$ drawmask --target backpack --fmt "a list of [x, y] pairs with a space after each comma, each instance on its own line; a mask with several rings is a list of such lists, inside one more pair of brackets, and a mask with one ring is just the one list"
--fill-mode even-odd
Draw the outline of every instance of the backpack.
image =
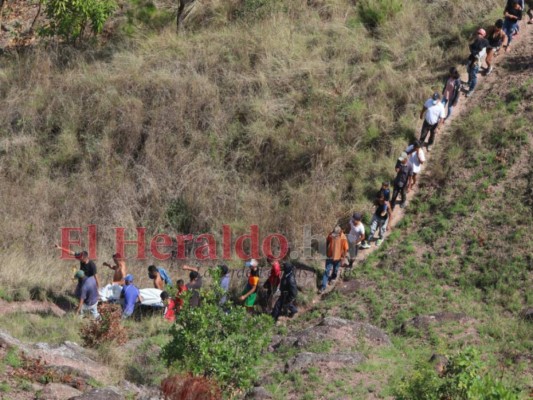
[[164, 281], [166, 285], [171, 286], [172, 286], [172, 281], [168, 273], [165, 269], [161, 267], [157, 267], [157, 269], [160, 275], [162, 280]]

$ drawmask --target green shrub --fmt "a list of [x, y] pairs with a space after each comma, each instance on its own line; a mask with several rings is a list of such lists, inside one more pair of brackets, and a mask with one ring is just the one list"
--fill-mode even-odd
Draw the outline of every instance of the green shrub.
[[502, 382], [496, 380], [487, 374], [488, 366], [480, 360], [479, 352], [473, 348], [469, 348], [450, 358], [442, 375], [439, 375], [432, 365], [426, 363], [418, 365], [410, 377], [402, 381], [396, 390], [396, 400], [439, 400], [444, 399], [467, 400], [517, 400], [518, 396], [510, 389], [505, 387]]
[[45, 13], [50, 22], [49, 25], [41, 30], [41, 34], [49, 36], [56, 35], [62, 36], [66, 41], [75, 41], [84, 37], [88, 26], [94, 35], [102, 32], [104, 24], [116, 8], [116, 3], [112, 0], [43, 0]]
[[[250, 388], [258, 374], [253, 370], [260, 360], [260, 356], [262, 351], [270, 341], [272, 326], [272, 318], [268, 315], [259, 315], [255, 316], [248, 314], [244, 307], [229, 305], [223, 309], [218, 305], [222, 294], [219, 288], [216, 284], [215, 287], [202, 291], [202, 301], [200, 306], [195, 308], [185, 307], [177, 314], [176, 322], [169, 331], [173, 339], [163, 348], [162, 355], [167, 364], [180, 372], [189, 372], [195, 375], [201, 375], [216, 380], [223, 389], [234, 388]], [[187, 298], [184, 304], [188, 304]]]
[[193, 215], [187, 203], [181, 198], [177, 198], [171, 202], [167, 209], [166, 214], [169, 225], [178, 232], [187, 234], [191, 232], [192, 225], [193, 221]]
[[402, 8], [402, 3], [398, 0], [361, 0], [358, 4], [358, 12], [361, 20], [368, 28], [373, 29], [377, 28], [389, 19], [393, 18]]

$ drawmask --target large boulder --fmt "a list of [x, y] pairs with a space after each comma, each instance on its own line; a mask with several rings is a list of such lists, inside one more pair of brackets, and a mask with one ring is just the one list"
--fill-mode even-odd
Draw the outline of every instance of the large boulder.
[[307, 352], [303, 352], [288, 360], [285, 368], [286, 372], [291, 372], [306, 371], [309, 366], [312, 366], [320, 369], [324, 368], [329, 370], [344, 367], [348, 365], [356, 365], [363, 362], [367, 359], [363, 354], [354, 352], [355, 353], [339, 353], [319, 354]]

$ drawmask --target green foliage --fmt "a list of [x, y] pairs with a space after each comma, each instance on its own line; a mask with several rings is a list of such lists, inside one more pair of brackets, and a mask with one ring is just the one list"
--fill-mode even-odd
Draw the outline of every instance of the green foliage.
[[177, 198], [171, 202], [167, 209], [166, 214], [169, 225], [178, 232], [183, 233], [190, 233], [192, 225], [193, 219], [193, 215], [187, 203], [181, 198]]
[[393, 18], [402, 8], [402, 2], [398, 0], [363, 0], [358, 3], [358, 12], [361, 20], [368, 28], [373, 29], [377, 28], [389, 19]]
[[18, 353], [18, 349], [16, 348], [13, 348], [9, 349], [4, 358], [4, 363], [9, 366], [13, 368], [18, 368], [22, 366], [22, 361]]
[[496, 380], [487, 374], [487, 366], [480, 359], [479, 352], [473, 348], [468, 348], [449, 359], [443, 374], [439, 376], [435, 369], [429, 364], [419, 364], [409, 378], [403, 380], [396, 391], [397, 400], [438, 400], [445, 399], [468, 400], [485, 400], [489, 399], [500, 400], [513, 400], [519, 397], [511, 390], [505, 387], [502, 382]]
[[[228, 304], [223, 308], [218, 305], [223, 293], [217, 283], [212, 288], [201, 290], [202, 300], [201, 305], [195, 308], [185, 307], [177, 314], [176, 321], [170, 331], [172, 338], [170, 342], [163, 348], [162, 355], [167, 364], [182, 372], [190, 372], [196, 375], [201, 375], [215, 379], [224, 388], [247, 388], [251, 386], [257, 376], [254, 368], [260, 360], [261, 353], [270, 340], [273, 322], [269, 315], [249, 315], [244, 307]], [[187, 297], [184, 304], [188, 304]]]
[[41, 34], [48, 36], [57, 35], [61, 36], [67, 41], [72, 42], [83, 38], [86, 32], [87, 27], [90, 27], [90, 31], [95, 35], [101, 33], [105, 23], [116, 8], [116, 3], [112, 0], [42, 0], [44, 5], [45, 14], [50, 21], [49, 25], [41, 30]]

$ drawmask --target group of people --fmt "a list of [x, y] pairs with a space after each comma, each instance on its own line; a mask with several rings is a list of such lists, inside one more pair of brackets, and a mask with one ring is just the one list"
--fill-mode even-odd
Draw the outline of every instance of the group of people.
[[[499, 19], [488, 29], [479, 28], [469, 46], [470, 53], [467, 64], [468, 80], [463, 86], [458, 69], [452, 66], [444, 83], [442, 93], [435, 92], [424, 104], [419, 116], [423, 121], [419, 139], [410, 144], [397, 160], [395, 167], [396, 176], [391, 184], [384, 181], [374, 200], [375, 209], [371, 219], [368, 238], [363, 222], [363, 215], [359, 212], [354, 213], [347, 224], [347, 236], [338, 223], [327, 237], [325, 269], [318, 292], [323, 292], [338, 276], [340, 266], [352, 267], [359, 249], [368, 249], [373, 241], [377, 247], [383, 242], [386, 233], [390, 228], [390, 222], [398, 200], [401, 208], [406, 207], [407, 193], [417, 184], [417, 176], [426, 160], [424, 149], [430, 152], [435, 140], [435, 136], [440, 127], [451, 115], [460, 98], [461, 91], [468, 97], [474, 92], [479, 71], [483, 67], [487, 75], [493, 71], [493, 61], [502, 45], [506, 52], [520, 29], [519, 22], [527, 5], [528, 24], [533, 24], [533, 0], [508, 0], [503, 13], [503, 19]], [[293, 264], [287, 262], [283, 263], [283, 275], [279, 260], [269, 255], [266, 260], [271, 269], [270, 274], [263, 287], [266, 292], [266, 309], [276, 321], [284, 310], [290, 317], [298, 311], [294, 303], [298, 292]], [[184, 306], [183, 293], [190, 292], [188, 307], [197, 307], [201, 302], [202, 277], [197, 267], [183, 266], [189, 273], [189, 283], [185, 284], [183, 280], [178, 280], [176, 296], [170, 296], [166, 289], [174, 284], [165, 268], [149, 265], [148, 276], [153, 282], [154, 288], [160, 291], [161, 302], [166, 306], [164, 317], [172, 322]], [[76, 253], [56, 245], [56, 247], [80, 260], [80, 268], [74, 276], [78, 281], [75, 294], [79, 301], [76, 314], [90, 313], [94, 318], [99, 318], [97, 306], [99, 299], [98, 289], [100, 285], [96, 265], [89, 257], [86, 251]], [[121, 287], [120, 296], [123, 306], [123, 318], [132, 316], [137, 304], [143, 301], [140, 291], [134, 284], [134, 276], [127, 273], [125, 261], [120, 254], [113, 254], [113, 264], [104, 261], [103, 265], [114, 271], [112, 283]], [[260, 277], [258, 260], [252, 259], [245, 264], [248, 270], [246, 284], [238, 300], [252, 313], [258, 298]], [[224, 264], [218, 266], [220, 273], [220, 286], [225, 293], [219, 304], [222, 308], [228, 300], [231, 275], [228, 267]], [[486, 67], [481, 66], [486, 62]]]
[[[198, 267], [184, 265], [182, 269], [189, 272], [189, 281], [186, 285], [182, 279], [177, 280], [175, 295], [170, 295], [170, 289], [174, 286], [169, 274], [164, 268], [150, 265], [147, 269], [149, 279], [153, 281], [153, 288], [159, 292], [164, 318], [170, 321], [175, 321], [176, 315], [185, 305], [185, 293], [191, 293], [188, 297], [188, 306], [194, 308], [201, 304], [201, 289], [203, 285], [202, 276]], [[282, 269], [279, 261], [272, 256], [268, 256], [266, 260], [270, 268], [270, 273], [263, 285], [265, 296], [265, 310], [269, 312], [276, 321], [285, 311], [291, 317], [298, 311], [294, 303], [298, 292], [294, 270], [294, 266], [289, 262], [284, 262]], [[96, 319], [100, 317], [97, 306], [100, 299], [98, 274], [97, 267], [86, 251], [76, 252], [54, 245], [59, 249], [74, 257], [80, 261], [80, 267], [73, 277], [77, 280], [75, 295], [78, 300], [76, 314], [83, 315], [87, 313]], [[127, 273], [125, 260], [119, 253], [112, 255], [113, 263], [104, 262], [102, 265], [114, 271], [111, 285], [121, 287], [119, 299], [123, 307], [122, 318], [128, 318], [132, 316], [138, 304], [143, 302], [141, 291], [134, 283], [134, 276]], [[247, 269], [247, 277], [245, 287], [237, 300], [243, 304], [249, 312], [253, 313], [260, 292], [259, 287], [260, 276], [259, 263], [256, 259], [251, 259], [244, 264]], [[231, 274], [227, 265], [223, 264], [218, 266], [219, 285], [223, 293], [218, 306], [224, 307], [229, 298]]]
[[436, 92], [425, 101], [419, 116], [423, 121], [419, 139], [410, 144], [396, 161], [395, 169], [396, 175], [392, 184], [392, 196], [389, 182], [383, 182], [374, 200], [374, 212], [371, 219], [368, 238], [362, 221], [363, 215], [359, 212], [355, 212], [350, 219], [345, 234], [340, 224], [337, 224], [327, 237], [325, 269], [319, 289], [319, 293], [325, 292], [327, 285], [337, 280], [341, 266], [351, 268], [360, 249], [368, 249], [374, 240], [377, 247], [383, 242], [386, 231], [390, 229], [389, 223], [398, 200], [401, 208], [405, 208], [408, 192], [417, 184], [417, 176], [426, 160], [424, 149], [429, 153], [434, 143], [436, 134], [440, 128], [452, 114], [453, 108], [458, 104], [462, 91], [469, 98], [477, 85], [477, 76], [484, 61], [487, 66], [483, 68], [488, 76], [493, 70], [493, 60], [502, 46], [507, 51], [513, 39], [519, 32], [519, 22], [526, 4], [529, 8], [527, 14], [529, 18], [528, 24], [533, 24], [533, 0], [508, 0], [504, 10], [503, 19], [499, 19], [488, 29], [479, 28], [469, 46], [470, 53], [467, 61], [468, 81], [464, 84], [460, 78], [460, 73], [456, 67], [451, 67], [447, 76], [441, 93]]
[[[507, 53], [509, 49], [514, 36], [518, 35], [520, 28], [519, 22], [522, 20], [526, 5], [528, 6], [527, 15], [529, 17], [528, 24], [533, 24], [533, 0], [508, 0], [503, 13], [503, 18], [498, 20], [486, 30], [482, 28], [477, 29], [474, 39], [469, 46], [470, 52], [467, 65], [468, 77], [465, 87], [467, 98], [473, 93], [477, 83], [477, 75], [482, 68], [488, 76], [493, 70], [493, 60], [502, 46]], [[483, 61], [486, 61], [486, 67], [483, 67]]]

